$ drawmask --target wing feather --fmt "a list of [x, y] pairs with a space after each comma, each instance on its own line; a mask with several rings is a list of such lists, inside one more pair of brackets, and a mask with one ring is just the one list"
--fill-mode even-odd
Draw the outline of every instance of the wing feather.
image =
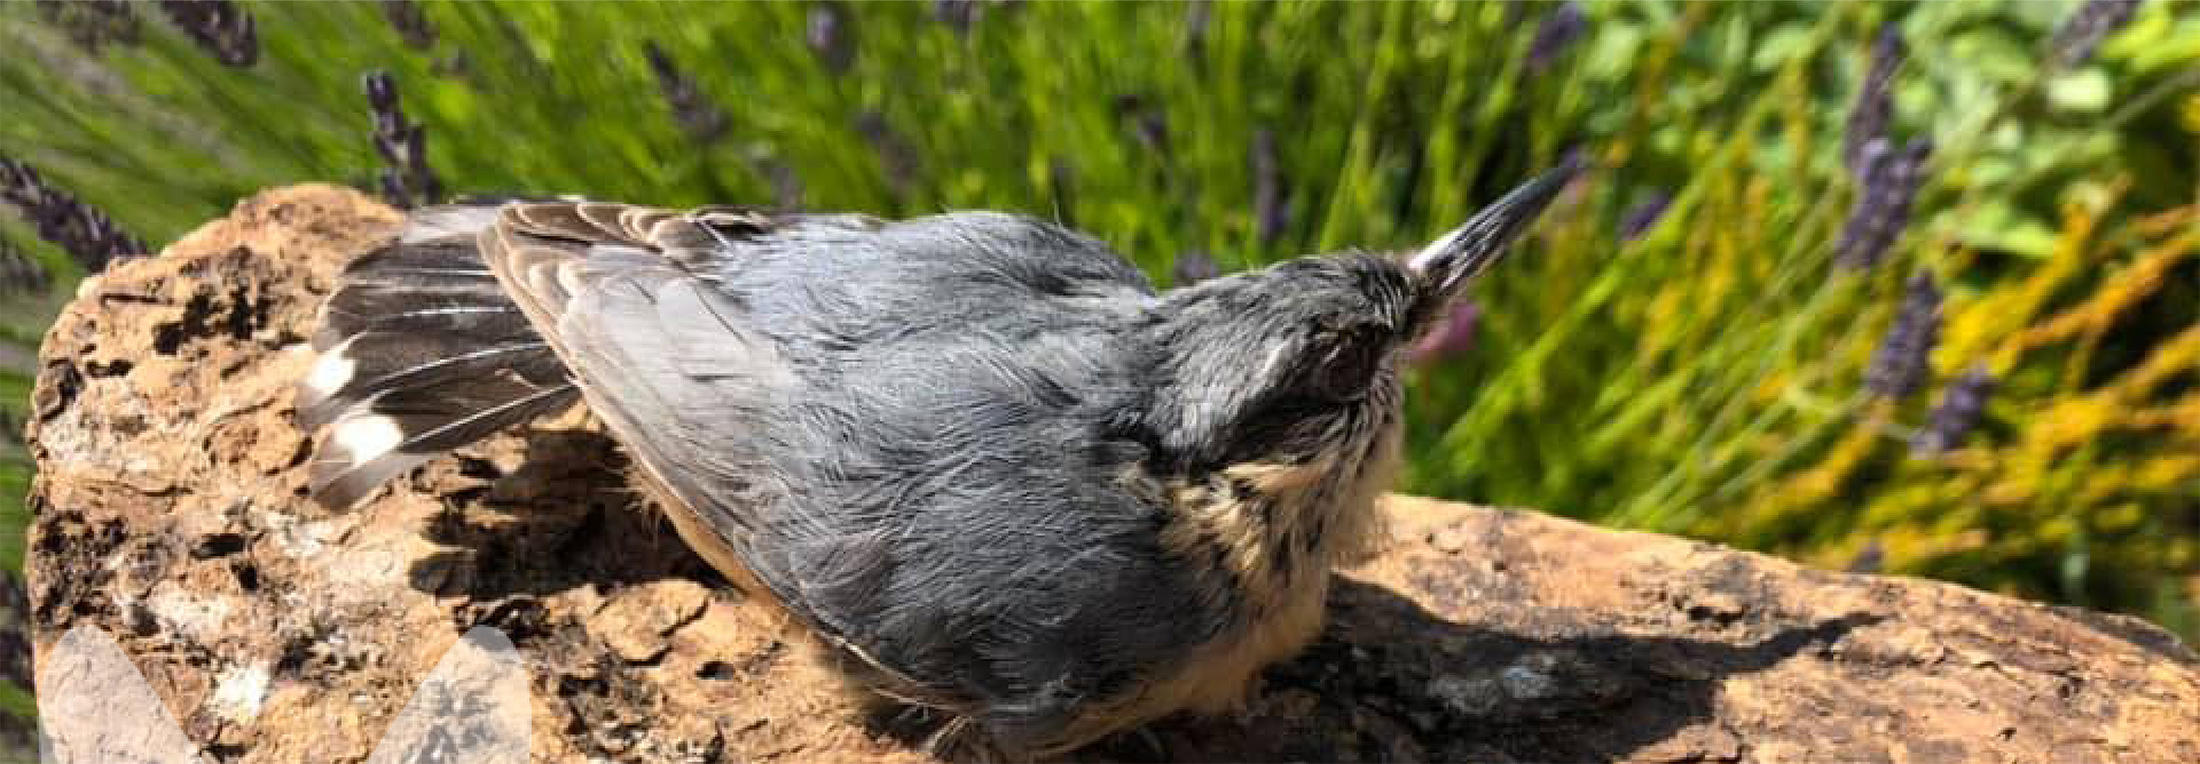
[[496, 209], [475, 206], [446, 206], [416, 210], [396, 239], [348, 264], [323, 307], [313, 345], [319, 357], [297, 389], [296, 407], [300, 424], [316, 433], [317, 450], [310, 481], [320, 502], [338, 508], [352, 507], [387, 480], [444, 451], [525, 420], [569, 406], [579, 397], [556, 355], [506, 293], [475, 247], [476, 234], [496, 219]]
[[[747, 325], [735, 302], [689, 268], [704, 262], [723, 267], [738, 254], [722, 245], [699, 214], [625, 204], [513, 204], [481, 238], [484, 258], [529, 319], [574, 374], [591, 405], [650, 472], [734, 550], [748, 549], [754, 534], [777, 528], [817, 528], [815, 522], [798, 522], [785, 496], [754, 477], [767, 473], [752, 425], [792, 381], [772, 341]], [[755, 571], [769, 586], [777, 583], [767, 571]]]

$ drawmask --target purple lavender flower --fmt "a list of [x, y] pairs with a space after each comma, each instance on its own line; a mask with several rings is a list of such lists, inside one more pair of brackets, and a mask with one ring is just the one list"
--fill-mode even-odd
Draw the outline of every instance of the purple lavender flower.
[[834, 75], [844, 74], [852, 66], [856, 52], [856, 38], [852, 15], [843, 4], [834, 0], [811, 5], [807, 16], [806, 41], [823, 67]]
[[0, 295], [42, 294], [50, 288], [52, 281], [50, 271], [35, 258], [4, 240], [0, 240]]
[[200, 46], [224, 64], [235, 67], [248, 67], [255, 63], [259, 54], [254, 18], [229, 0], [161, 0], [160, 6], [173, 23], [189, 35]]
[[1622, 241], [1634, 241], [1649, 231], [1662, 217], [1670, 205], [1672, 198], [1672, 193], [1660, 190], [1631, 207], [1623, 214], [1619, 229], [1619, 235]]
[[102, 46], [112, 43], [135, 45], [141, 37], [141, 24], [132, 3], [122, 0], [38, 0], [37, 7], [46, 21], [62, 29], [73, 43], [87, 52], [96, 54]]
[[804, 188], [800, 177], [791, 166], [765, 152], [755, 152], [750, 159], [750, 165], [772, 185], [775, 207], [781, 210], [797, 210], [803, 207]]
[[365, 75], [364, 85], [374, 120], [373, 141], [378, 152], [389, 165], [379, 176], [380, 191], [386, 200], [401, 208], [438, 202], [442, 196], [441, 184], [427, 164], [424, 142], [424, 128], [408, 121], [400, 106], [394, 79], [387, 72], [378, 70]]
[[934, 0], [933, 7], [935, 18], [940, 22], [949, 26], [959, 35], [967, 35], [974, 26], [982, 11], [977, 0]]
[[866, 110], [858, 114], [854, 127], [872, 147], [879, 157], [886, 174], [886, 180], [897, 196], [907, 196], [921, 172], [917, 152], [892, 126], [884, 113], [874, 110]]
[[423, 8], [414, 0], [383, 0], [382, 4], [385, 15], [390, 24], [408, 46], [417, 50], [429, 50], [435, 45], [436, 32], [431, 22], [427, 19]]
[[1436, 324], [1407, 350], [1408, 363], [1425, 364], [1466, 353], [1471, 349], [1480, 312], [1478, 304], [1470, 300], [1458, 300], [1452, 304], [1447, 313], [1437, 320]]
[[1848, 118], [1844, 135], [1843, 160], [1852, 173], [1861, 171], [1864, 147], [1872, 140], [1885, 138], [1892, 113], [1891, 88], [1893, 78], [1906, 56], [1906, 48], [1898, 28], [1890, 22], [1883, 27], [1873, 48], [1867, 73]]
[[1878, 263], [1909, 222], [1912, 204], [1922, 181], [1924, 168], [1932, 150], [1932, 142], [1923, 138], [1914, 139], [1899, 152], [1892, 150], [1887, 139], [1879, 138], [1867, 142], [1860, 153], [1861, 168], [1858, 174], [1859, 192], [1836, 243], [1835, 260], [1838, 267], [1853, 271], [1869, 269]]
[[1883, 566], [1885, 553], [1884, 546], [1878, 539], [1871, 539], [1851, 559], [1845, 568], [1845, 573], [1872, 574], [1880, 572]]
[[1212, 256], [1203, 249], [1194, 248], [1185, 250], [1179, 253], [1172, 264], [1171, 274], [1173, 287], [1184, 287], [1217, 277], [1221, 274], [1221, 268]]
[[703, 95], [692, 77], [679, 69], [676, 64], [653, 39], [644, 42], [644, 53], [659, 84], [661, 93], [675, 118], [689, 135], [699, 143], [708, 144], [723, 136], [728, 127], [729, 118]]
[[1139, 95], [1129, 94], [1116, 97], [1113, 110], [1118, 120], [1130, 122], [1128, 129], [1144, 148], [1165, 158], [1170, 153], [1169, 132], [1165, 114], [1156, 104]]
[[2090, 59], [2100, 43], [2128, 23], [2140, 5], [2141, 0], [2087, 0], [2059, 27], [2050, 44], [2050, 65], [2060, 70], [2081, 65]]
[[[0, 571], [0, 612], [5, 612], [7, 625], [0, 628], [0, 677], [20, 688], [33, 688], [34, 675], [32, 645], [25, 626], [29, 621], [32, 612], [28, 592], [22, 577], [13, 571]], [[22, 423], [10, 412], [0, 424], [0, 429], [5, 429], [7, 442], [19, 446], [23, 444]], [[38, 738], [37, 726], [32, 726], [21, 735], [33, 740]], [[9, 730], [11, 736], [19, 733]]]
[[41, 238], [60, 247], [89, 272], [100, 272], [111, 262], [144, 254], [149, 249], [141, 240], [125, 232], [101, 211], [50, 185], [29, 165], [0, 157], [0, 200], [14, 206], [25, 220], [31, 223]]
[[1206, 58], [1206, 40], [1211, 18], [1211, 8], [1209, 0], [1192, 0], [1187, 4], [1182, 41], [1183, 56], [1195, 66], [1204, 70]]
[[1929, 456], [1954, 450], [1980, 419], [1990, 394], [1997, 385], [1997, 379], [1981, 364], [1975, 365], [1945, 389], [1939, 402], [1930, 414], [1928, 424], [1916, 434], [1911, 443], [1913, 454]]
[[1875, 394], [1894, 399], [1906, 397], [1922, 385], [1928, 373], [1928, 357], [1937, 341], [1942, 297], [1931, 273], [1921, 272], [1909, 279], [1906, 294], [1893, 322], [1873, 357], [1865, 376], [1865, 388]]
[[1532, 74], [1539, 74], [1545, 71], [1578, 40], [1584, 35], [1587, 29], [1587, 19], [1579, 3], [1568, 0], [1561, 3], [1542, 19], [1532, 38], [1527, 56], [1527, 71]]

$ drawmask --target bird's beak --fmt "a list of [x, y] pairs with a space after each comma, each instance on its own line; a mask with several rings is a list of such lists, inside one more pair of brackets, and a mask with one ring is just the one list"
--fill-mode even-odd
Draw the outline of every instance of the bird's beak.
[[1408, 267], [1422, 278], [1426, 293], [1448, 299], [1459, 287], [1498, 260], [1514, 240], [1583, 168], [1584, 162], [1578, 154], [1569, 154], [1559, 165], [1513, 190], [1478, 212], [1462, 225], [1425, 247], [1409, 261]]

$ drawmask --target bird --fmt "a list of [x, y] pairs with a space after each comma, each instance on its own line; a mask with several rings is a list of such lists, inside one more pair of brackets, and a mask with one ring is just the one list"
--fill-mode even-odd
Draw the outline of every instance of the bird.
[[1035, 216], [966, 210], [905, 219], [724, 205], [682, 209], [566, 199], [452, 204], [414, 209], [401, 231], [347, 265], [320, 309], [313, 362], [296, 384], [298, 419], [315, 443], [308, 484], [316, 501], [335, 510], [357, 509], [393, 478], [447, 451], [538, 418], [584, 406], [631, 458], [636, 487], [659, 504], [682, 540], [734, 584], [793, 617], [837, 670], [868, 697], [945, 720], [938, 731], [1007, 759], [1053, 757], [1177, 711], [1214, 716], [1240, 709], [1262, 669], [1298, 653], [1320, 633], [1332, 570], [1370, 556], [1381, 538], [1377, 503], [1401, 457], [1401, 359], [1583, 169], [1572, 154], [1405, 258], [1356, 252], [1305, 256], [1164, 291], [1102, 240]]

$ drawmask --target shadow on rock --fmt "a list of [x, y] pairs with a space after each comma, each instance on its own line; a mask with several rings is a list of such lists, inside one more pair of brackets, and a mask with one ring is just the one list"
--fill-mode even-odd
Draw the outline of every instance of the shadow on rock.
[[717, 587], [724, 580], [682, 542], [668, 520], [632, 488], [624, 475], [628, 462], [608, 436], [595, 431], [538, 429], [522, 434], [525, 459], [507, 474], [491, 460], [461, 453], [455, 471], [426, 477], [449, 506], [422, 530], [429, 539], [455, 548], [431, 555], [411, 567], [413, 587], [443, 595], [464, 595], [477, 602], [525, 607], [526, 600], [593, 584], [607, 588], [668, 578], [689, 578]]
[[[1721, 678], [1761, 670], [1836, 642], [1850, 631], [1881, 619], [1863, 615], [1786, 627], [1747, 646], [1669, 637], [1636, 637], [1612, 633], [1535, 637], [1445, 620], [1389, 589], [1339, 577], [1325, 635], [1304, 654], [1267, 672], [1264, 688], [1241, 719], [1201, 720], [1181, 717], [1162, 720], [1144, 732], [1120, 735], [1081, 752], [1078, 761], [1366, 761], [1593, 762], [1624, 758], [1712, 718]], [[1688, 749], [1717, 756], [1721, 740], [1691, 740]]]

